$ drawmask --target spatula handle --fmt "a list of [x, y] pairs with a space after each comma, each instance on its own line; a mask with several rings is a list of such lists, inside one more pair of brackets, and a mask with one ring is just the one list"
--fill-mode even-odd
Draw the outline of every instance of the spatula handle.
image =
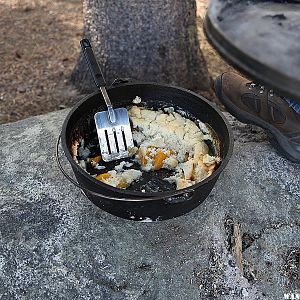
[[106, 83], [103, 75], [95, 57], [92, 47], [89, 40], [87, 39], [82, 39], [80, 42], [81, 47], [83, 52], [90, 71], [92, 75], [93, 79], [95, 83], [98, 88], [105, 87]]
[[106, 83], [103, 75], [95, 57], [92, 47], [88, 39], [82, 39], [80, 42], [81, 47], [83, 52], [90, 71], [92, 75], [94, 81], [96, 85], [100, 90], [102, 94], [108, 109], [109, 118], [112, 124], [116, 122], [116, 117], [110, 100], [105, 87]]

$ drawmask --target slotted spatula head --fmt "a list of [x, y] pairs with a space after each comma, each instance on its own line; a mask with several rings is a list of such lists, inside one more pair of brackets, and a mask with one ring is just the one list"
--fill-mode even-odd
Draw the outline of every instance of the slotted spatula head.
[[125, 108], [114, 109], [116, 120], [114, 124], [111, 123], [110, 118], [108, 111], [98, 112], [95, 115], [95, 120], [99, 142], [102, 158], [105, 161], [110, 161], [128, 157], [129, 156], [128, 149], [134, 147], [128, 112]]
[[123, 108], [113, 109], [113, 108], [106, 90], [105, 85], [106, 85], [104, 77], [96, 60], [89, 40], [83, 39], [80, 43], [90, 71], [96, 85], [100, 90], [107, 106], [108, 110], [95, 113], [95, 121], [99, 142], [102, 159], [107, 162], [128, 157], [130, 148], [134, 147], [134, 145], [130, 123], [127, 109]]

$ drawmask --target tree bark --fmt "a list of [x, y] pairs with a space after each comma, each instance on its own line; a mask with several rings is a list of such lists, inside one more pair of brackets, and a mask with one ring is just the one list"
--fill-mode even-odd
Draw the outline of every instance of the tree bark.
[[[141, 81], [148, 81], [162, 83], [167, 83], [188, 88], [194, 90], [206, 90], [209, 86], [208, 72], [206, 64], [201, 52], [197, 34], [196, 17], [196, 5], [195, 0], [157, 0], [153, 1], [139, 0], [84, 0], [83, 4], [84, 20], [84, 37], [90, 39], [98, 61], [108, 85], [116, 78], [132, 78]], [[96, 89], [81, 53], [72, 75], [72, 81], [81, 92], [89, 92]]]

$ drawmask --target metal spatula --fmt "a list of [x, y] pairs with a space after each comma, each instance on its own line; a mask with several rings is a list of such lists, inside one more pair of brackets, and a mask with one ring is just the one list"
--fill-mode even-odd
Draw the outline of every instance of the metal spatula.
[[107, 162], [127, 157], [129, 156], [128, 149], [134, 147], [133, 139], [129, 119], [127, 108], [121, 108], [113, 109], [112, 105], [105, 87], [106, 83], [102, 73], [94, 55], [91, 45], [88, 39], [83, 39], [80, 43], [83, 52], [94, 81], [96, 85], [100, 90], [105, 101], [108, 110], [106, 111], [97, 112], [94, 117], [98, 136], [102, 159]]

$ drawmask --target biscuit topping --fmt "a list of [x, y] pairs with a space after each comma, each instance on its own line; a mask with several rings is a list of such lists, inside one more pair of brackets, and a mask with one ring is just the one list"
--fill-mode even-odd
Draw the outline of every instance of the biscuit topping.
[[[84, 169], [91, 174], [98, 180], [104, 183], [118, 188], [125, 189], [142, 177], [143, 172], [155, 172], [164, 169], [168, 170], [169, 177], [163, 179], [175, 185], [177, 190], [186, 188], [200, 182], [210, 176], [217, 168], [221, 160], [219, 156], [212, 155], [207, 144], [208, 139], [213, 144], [213, 139], [205, 124], [199, 122], [199, 125], [178, 113], [172, 108], [156, 111], [134, 105], [128, 111], [132, 126], [135, 147], [128, 150], [132, 158], [125, 161], [122, 161], [111, 170], [102, 160], [100, 155], [93, 150], [97, 145], [87, 146], [82, 138], [79, 142], [74, 142], [71, 146], [71, 152], [74, 160]], [[140, 98], [138, 97], [133, 101], [138, 104], [140, 103]]]

